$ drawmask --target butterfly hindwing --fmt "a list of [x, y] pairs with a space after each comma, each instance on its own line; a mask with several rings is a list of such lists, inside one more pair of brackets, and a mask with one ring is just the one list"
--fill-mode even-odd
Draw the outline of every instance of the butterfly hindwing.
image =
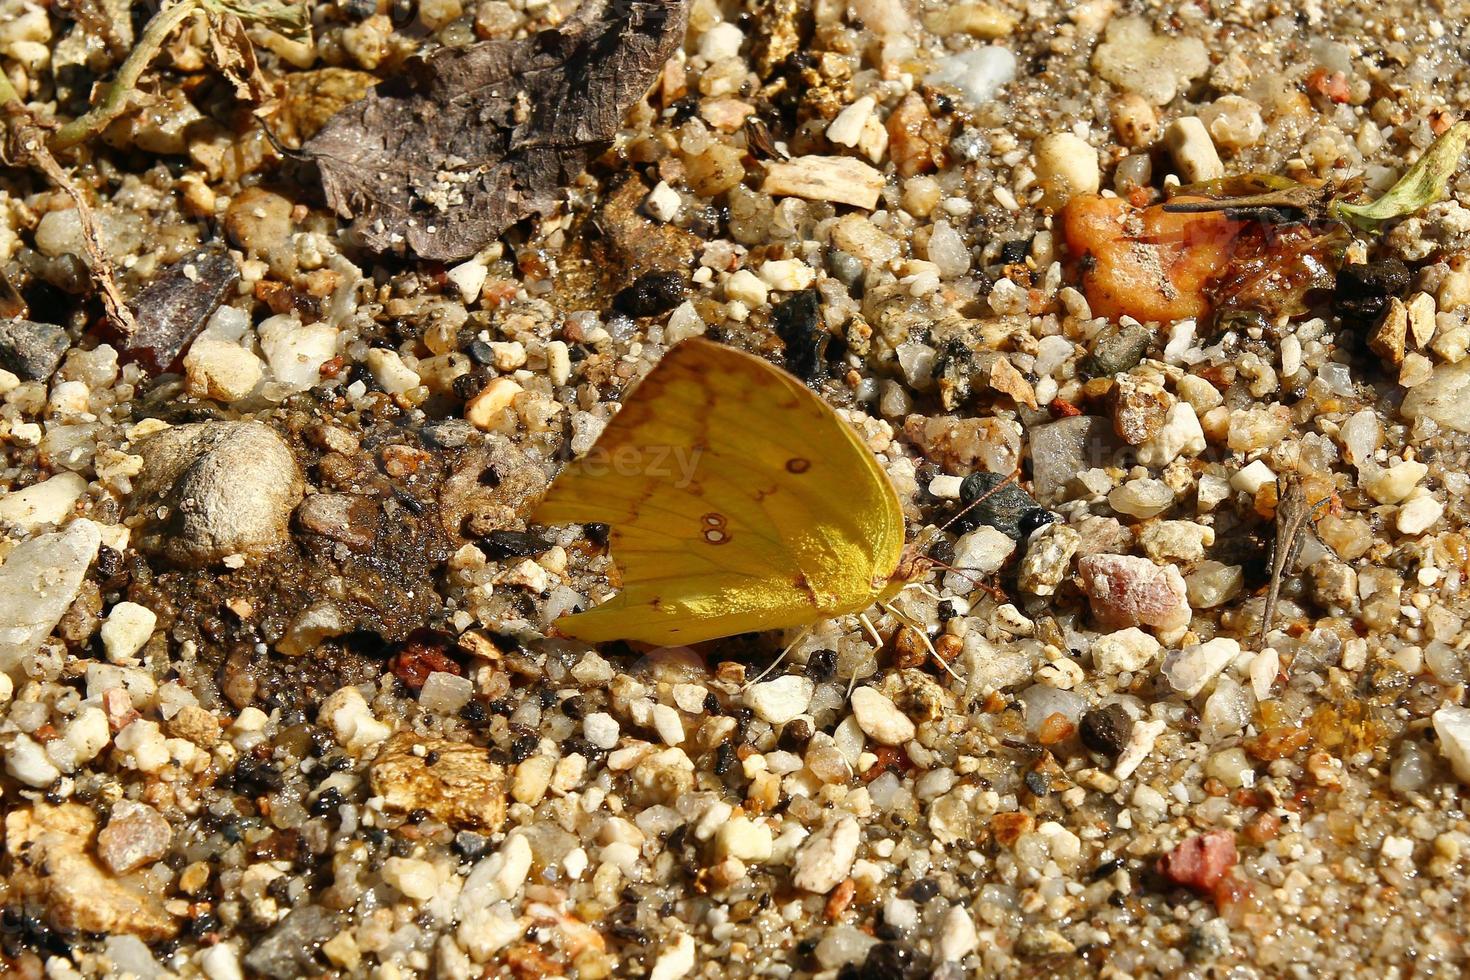
[[611, 528], [611, 554], [621, 573], [621, 594], [593, 609], [558, 622], [561, 632], [592, 642], [623, 638], [663, 644], [688, 643], [743, 632], [804, 624], [866, 607], [898, 562], [903, 543], [903, 519], [897, 496], [872, 455], [827, 404], [794, 378], [753, 355], [697, 338], [674, 347], [634, 390], [586, 457], [567, 465], [532, 517], [541, 524], [606, 522]]

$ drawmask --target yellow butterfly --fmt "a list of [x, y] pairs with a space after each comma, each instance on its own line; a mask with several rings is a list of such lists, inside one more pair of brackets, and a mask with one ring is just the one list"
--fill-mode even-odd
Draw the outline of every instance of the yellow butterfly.
[[564, 617], [555, 626], [561, 634], [593, 643], [622, 639], [661, 645], [687, 644], [746, 632], [805, 626], [862, 610], [895, 597], [913, 575], [917, 564], [904, 556], [905, 523], [898, 496], [874, 457], [831, 407], [798, 380], [754, 355], [702, 339], [691, 339], [674, 346], [630, 394], [588, 455], [567, 465], [531, 517], [539, 524], [599, 523], [610, 525], [610, 552], [621, 573], [621, 593], [591, 610]]

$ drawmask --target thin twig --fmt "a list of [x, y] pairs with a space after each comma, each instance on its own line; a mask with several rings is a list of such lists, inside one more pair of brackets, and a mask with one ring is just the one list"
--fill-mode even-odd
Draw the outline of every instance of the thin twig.
[[119, 69], [114, 79], [105, 88], [100, 102], [86, 113], [59, 127], [51, 138], [50, 145], [55, 149], [66, 149], [81, 143], [106, 128], [110, 123], [130, 110], [131, 97], [143, 73], [162, 49], [170, 34], [186, 19], [201, 7], [197, 0], [179, 0], [173, 5], [163, 9], [150, 20], [137, 44]]
[[9, 154], [15, 164], [33, 164], [56, 187], [66, 193], [76, 207], [82, 231], [83, 245], [88, 257], [90, 273], [101, 295], [104, 307], [115, 328], [129, 336], [136, 328], [136, 323], [115, 280], [111, 261], [102, 243], [95, 216], [82, 190], [54, 158], [47, 146], [45, 135], [6, 78], [0, 72], [0, 103], [3, 107], [9, 138]]

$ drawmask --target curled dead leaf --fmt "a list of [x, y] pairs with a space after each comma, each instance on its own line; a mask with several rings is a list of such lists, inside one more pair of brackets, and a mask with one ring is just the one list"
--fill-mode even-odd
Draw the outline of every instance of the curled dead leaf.
[[301, 150], [317, 166], [327, 200], [366, 246], [379, 252], [408, 248], [423, 259], [456, 260], [474, 254], [523, 217], [555, 207], [563, 189], [614, 136], [628, 107], [647, 92], [685, 32], [685, 0], [619, 0], [586, 4], [561, 27], [521, 40], [496, 40], [461, 49], [444, 48], [409, 64], [402, 76], [380, 84], [370, 95], [340, 111]]

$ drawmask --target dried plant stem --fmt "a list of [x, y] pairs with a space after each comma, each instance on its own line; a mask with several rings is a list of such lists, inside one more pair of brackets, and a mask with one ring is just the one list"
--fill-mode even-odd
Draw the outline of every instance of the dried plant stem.
[[143, 73], [160, 51], [171, 33], [200, 7], [197, 0], [179, 0], [174, 4], [159, 11], [149, 22], [138, 42], [104, 91], [101, 101], [86, 113], [59, 127], [52, 136], [49, 144], [55, 149], [67, 149], [80, 143], [100, 132], [113, 121], [131, 109], [130, 100]]
[[7, 78], [0, 73], [0, 105], [3, 109], [7, 132], [7, 155], [15, 164], [28, 164], [41, 171], [54, 186], [66, 193], [76, 207], [82, 231], [83, 245], [88, 257], [91, 276], [100, 293], [106, 313], [116, 329], [130, 335], [137, 326], [114, 277], [112, 263], [102, 244], [95, 217], [82, 190], [56, 160], [47, 145], [45, 134], [36, 123]]

